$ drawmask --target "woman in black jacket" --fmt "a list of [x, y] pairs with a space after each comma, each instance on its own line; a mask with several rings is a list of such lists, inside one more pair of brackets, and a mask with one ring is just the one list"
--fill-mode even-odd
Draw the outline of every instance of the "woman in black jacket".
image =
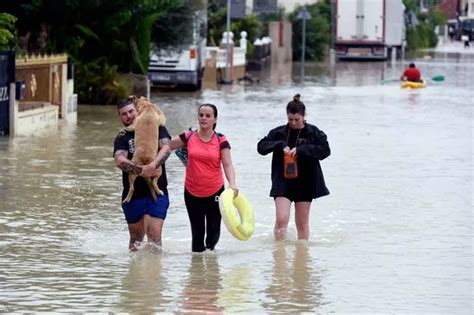
[[[259, 141], [257, 147], [258, 153], [262, 155], [273, 153], [271, 174], [272, 184], [270, 196], [274, 198], [276, 210], [276, 218], [274, 230], [275, 240], [285, 240], [290, 214], [291, 203], [295, 202], [295, 222], [299, 239], [309, 240], [309, 213], [312, 200], [329, 194], [323, 175], [319, 161], [324, 159], [330, 155], [330, 149], [326, 134], [315, 126], [307, 123], [304, 119], [305, 113], [305, 106], [300, 99], [300, 95], [296, 94], [292, 101], [287, 104], [287, 110], [288, 123], [271, 130], [268, 135]], [[296, 165], [291, 164], [291, 159], [296, 159]]]

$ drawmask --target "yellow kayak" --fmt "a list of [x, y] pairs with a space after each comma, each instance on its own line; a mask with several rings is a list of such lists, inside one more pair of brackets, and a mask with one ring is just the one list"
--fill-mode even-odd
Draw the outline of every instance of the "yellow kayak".
[[427, 86], [427, 82], [424, 80], [421, 82], [403, 81], [401, 84], [401, 88], [423, 88]]

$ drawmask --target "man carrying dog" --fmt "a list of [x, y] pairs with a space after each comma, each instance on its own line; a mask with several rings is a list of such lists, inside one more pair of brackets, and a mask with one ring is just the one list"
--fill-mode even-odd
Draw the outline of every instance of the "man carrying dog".
[[[135, 190], [129, 203], [122, 203], [122, 207], [128, 226], [130, 236], [129, 247], [131, 251], [137, 251], [137, 243], [142, 242], [146, 234], [148, 242], [152, 242], [161, 247], [161, 237], [163, 224], [167, 214], [169, 203], [166, 172], [164, 163], [170, 154], [170, 136], [167, 130], [164, 126], [159, 126], [159, 139], [155, 140], [159, 142], [159, 148], [154, 161], [147, 165], [138, 165], [131, 161], [135, 152], [134, 131], [129, 131], [126, 127], [131, 125], [138, 113], [134, 104], [135, 96], [130, 97], [122, 100], [117, 104], [118, 115], [125, 128], [122, 128], [116, 137], [114, 143], [114, 158], [116, 166], [122, 170], [122, 178], [123, 184], [122, 201], [124, 200], [129, 190], [129, 186], [128, 173], [139, 175], [134, 184]], [[159, 196], [154, 202], [149, 186], [146, 181], [145, 177], [159, 177], [158, 186], [164, 194]]]

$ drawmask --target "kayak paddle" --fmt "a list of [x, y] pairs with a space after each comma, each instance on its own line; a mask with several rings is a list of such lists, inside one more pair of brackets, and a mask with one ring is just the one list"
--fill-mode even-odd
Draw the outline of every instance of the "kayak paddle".
[[[444, 81], [445, 77], [442, 75], [438, 75], [433, 77], [432, 76], [431, 80], [438, 82]], [[381, 85], [382, 84], [393, 82], [403, 82], [399, 79], [387, 79], [389, 80], [385, 80], [381, 81]]]

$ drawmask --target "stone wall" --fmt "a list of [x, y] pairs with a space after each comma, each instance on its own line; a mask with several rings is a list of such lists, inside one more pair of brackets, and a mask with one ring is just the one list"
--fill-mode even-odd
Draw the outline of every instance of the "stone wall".
[[269, 22], [269, 30], [271, 41], [272, 63], [281, 63], [292, 62], [292, 24], [288, 22], [284, 21], [279, 21], [275, 22]]

